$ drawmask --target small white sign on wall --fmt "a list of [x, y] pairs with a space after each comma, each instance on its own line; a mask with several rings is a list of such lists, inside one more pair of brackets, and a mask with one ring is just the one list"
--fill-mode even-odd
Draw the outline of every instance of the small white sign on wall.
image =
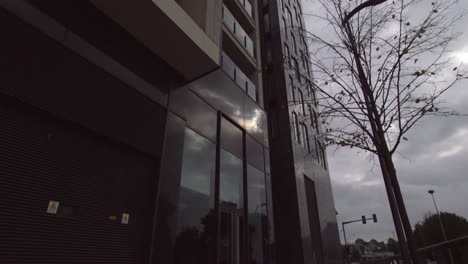
[[129, 215], [128, 213], [124, 213], [123, 212], [122, 217], [121, 223], [124, 224], [128, 224], [129, 222]]
[[58, 209], [60, 204], [60, 202], [56, 201], [51, 201], [53, 200], [49, 201], [49, 204], [47, 209], [47, 213], [52, 214], [57, 214]]

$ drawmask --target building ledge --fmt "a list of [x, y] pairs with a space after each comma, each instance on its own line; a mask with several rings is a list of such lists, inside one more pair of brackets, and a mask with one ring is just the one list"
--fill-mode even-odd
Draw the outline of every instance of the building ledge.
[[124, 1], [90, 0], [94, 5], [126, 30], [133, 36], [165, 61], [186, 79], [191, 80], [203, 75], [211, 71], [219, 66], [220, 57], [219, 48], [209, 37], [175, 1], [171, 0], [144, 0]]

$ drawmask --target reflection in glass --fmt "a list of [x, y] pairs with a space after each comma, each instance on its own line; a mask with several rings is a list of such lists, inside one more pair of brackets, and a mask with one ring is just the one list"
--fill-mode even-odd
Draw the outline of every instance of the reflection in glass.
[[243, 144], [242, 142], [243, 138], [243, 135], [241, 130], [231, 122], [228, 120], [223, 118], [221, 121], [221, 147], [239, 157], [241, 157], [243, 152], [243, 147], [242, 149]]
[[234, 210], [221, 206], [220, 231], [220, 264], [240, 264], [241, 258], [241, 254], [243, 246], [242, 240], [243, 228], [243, 219], [242, 210]]
[[265, 181], [265, 176], [263, 172], [250, 165], [247, 165], [248, 202], [248, 227], [250, 254], [250, 263], [257, 264], [265, 263], [264, 257], [266, 250], [265, 246], [268, 242], [268, 226], [266, 194]]
[[243, 230], [242, 220], [244, 215], [243, 196], [243, 164], [242, 160], [224, 149], [221, 149], [220, 158], [220, 208], [221, 214], [220, 255], [220, 264], [236, 264], [240, 263], [240, 257], [243, 246]]
[[208, 259], [210, 236], [209, 228], [214, 217], [213, 210], [213, 196], [215, 165], [215, 145], [211, 142], [189, 129], [186, 129], [185, 135], [183, 159], [178, 208], [178, 212], [177, 233], [174, 258], [176, 263], [207, 263]]
[[255, 140], [249, 135], [246, 135], [246, 153], [247, 163], [248, 163], [261, 170], [262, 172], [264, 169], [264, 149], [262, 145]]
[[223, 205], [238, 209], [244, 207], [242, 206], [243, 200], [243, 178], [242, 180], [243, 173], [242, 160], [225, 150], [221, 148], [220, 167], [220, 203]]

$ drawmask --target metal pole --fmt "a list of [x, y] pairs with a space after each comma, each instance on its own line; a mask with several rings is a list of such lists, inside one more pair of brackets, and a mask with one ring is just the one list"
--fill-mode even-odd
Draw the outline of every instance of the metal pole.
[[[435, 208], [436, 212], [438, 216], [439, 222], [441, 229], [443, 235], [444, 241], [448, 241], [447, 237], [440, 213], [437, 206], [434, 196], [434, 190], [429, 190], [428, 193], [431, 194], [432, 198]], [[453, 257], [452, 252], [450, 248], [447, 248], [451, 264], [453, 264], [455, 263]]]
[[374, 217], [370, 218], [365, 218], [365, 216], [362, 216], [362, 218], [358, 220], [355, 220], [342, 222], [342, 227], [343, 235], [345, 246], [346, 262], [348, 263], [350, 262], [349, 257], [347, 243], [347, 239], [345, 229], [345, 225], [348, 224], [358, 222], [364, 222], [363, 219], [368, 220], [374, 220]]
[[342, 227], [344, 240], [345, 248], [345, 252], [346, 262], [349, 263], [349, 254], [347, 245], [347, 241], [345, 229], [345, 224], [346, 223], [342, 222]]

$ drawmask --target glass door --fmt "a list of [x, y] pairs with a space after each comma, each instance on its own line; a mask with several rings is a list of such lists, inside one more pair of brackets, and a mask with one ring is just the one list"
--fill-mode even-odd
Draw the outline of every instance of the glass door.
[[218, 205], [219, 211], [219, 264], [238, 264], [242, 263], [245, 242], [244, 227], [246, 222], [245, 218], [244, 179], [244, 166], [243, 151], [244, 147], [243, 138], [243, 131], [231, 122], [223, 118], [221, 121], [221, 135], [219, 163], [219, 201]]
[[240, 264], [240, 259], [242, 247], [243, 219], [243, 214], [241, 210], [237, 209], [227, 206], [221, 206], [220, 209], [220, 254], [221, 264]]
[[221, 149], [220, 168], [220, 198], [219, 202], [220, 232], [220, 264], [240, 264], [241, 254], [243, 246], [243, 224], [244, 220], [243, 191], [243, 161], [227, 150]]
[[241, 128], [225, 118], [221, 117], [219, 129], [220, 134], [218, 150], [219, 155], [218, 194], [217, 198], [218, 216], [218, 264], [231, 264], [252, 263], [261, 264], [265, 263], [266, 246], [268, 229], [267, 220], [267, 206], [265, 180], [265, 174], [263, 170], [264, 161], [263, 146], [252, 139]]

